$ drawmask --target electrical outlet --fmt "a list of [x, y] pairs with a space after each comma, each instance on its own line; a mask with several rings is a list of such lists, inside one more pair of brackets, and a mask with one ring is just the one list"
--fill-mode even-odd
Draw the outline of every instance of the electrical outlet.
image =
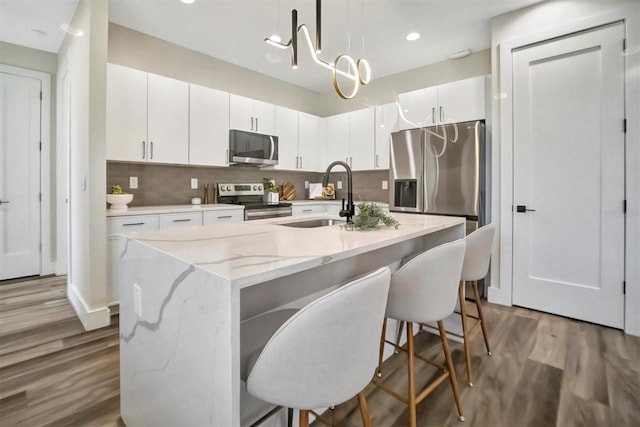
[[387, 180], [383, 180], [382, 183], [382, 189], [384, 190], [388, 190], [388, 182]]
[[304, 183], [304, 187], [305, 189], [309, 189], [309, 181], [305, 181]]
[[337, 189], [339, 190], [343, 188], [342, 183], [342, 181], [337, 181]]
[[191, 189], [198, 189], [198, 179], [196, 178], [191, 178]]
[[129, 187], [131, 189], [137, 189], [138, 187], [138, 177], [132, 176], [131, 178], [130, 176]]
[[142, 291], [139, 285], [135, 284], [133, 286], [133, 309], [135, 314], [140, 318], [142, 317]]

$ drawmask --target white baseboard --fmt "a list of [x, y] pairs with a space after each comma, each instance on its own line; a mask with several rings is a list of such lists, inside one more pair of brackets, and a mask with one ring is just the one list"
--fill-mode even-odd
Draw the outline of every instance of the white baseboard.
[[76, 314], [87, 331], [109, 326], [110, 324], [110, 311], [108, 307], [102, 307], [94, 310], [89, 309], [86, 303], [74, 285], [68, 282], [67, 289], [67, 297], [71, 304]]
[[488, 289], [488, 293], [487, 300], [491, 303], [507, 306], [512, 306], [512, 302], [511, 298], [510, 289], [508, 291], [498, 288], [490, 286]]

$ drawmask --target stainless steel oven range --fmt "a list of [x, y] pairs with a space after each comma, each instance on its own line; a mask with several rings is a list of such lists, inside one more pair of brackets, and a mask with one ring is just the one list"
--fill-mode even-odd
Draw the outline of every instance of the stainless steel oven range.
[[235, 204], [244, 206], [244, 221], [270, 218], [291, 216], [292, 212], [291, 203], [267, 203], [264, 199], [264, 187], [262, 183], [219, 183], [217, 190], [217, 202], [222, 203]]

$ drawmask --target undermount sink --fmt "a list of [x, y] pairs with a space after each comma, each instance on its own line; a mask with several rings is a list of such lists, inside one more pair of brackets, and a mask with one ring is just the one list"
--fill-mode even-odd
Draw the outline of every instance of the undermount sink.
[[346, 220], [336, 219], [313, 219], [305, 220], [294, 222], [283, 223], [277, 224], [282, 226], [302, 228], [315, 228], [340, 224], [345, 224]]

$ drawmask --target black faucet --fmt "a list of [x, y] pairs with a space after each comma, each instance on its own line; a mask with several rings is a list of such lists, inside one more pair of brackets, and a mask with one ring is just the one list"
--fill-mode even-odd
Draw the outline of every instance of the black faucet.
[[342, 161], [333, 161], [328, 167], [324, 175], [323, 182], [323, 187], [327, 187], [329, 179], [330, 172], [333, 167], [337, 165], [342, 165], [346, 169], [347, 173], [347, 204], [345, 209], [345, 201], [343, 197], [342, 201], [342, 208], [339, 214], [342, 217], [346, 217], [348, 223], [353, 223], [352, 218], [355, 214], [355, 208], [353, 203], [352, 182], [352, 173], [351, 169], [347, 163]]

